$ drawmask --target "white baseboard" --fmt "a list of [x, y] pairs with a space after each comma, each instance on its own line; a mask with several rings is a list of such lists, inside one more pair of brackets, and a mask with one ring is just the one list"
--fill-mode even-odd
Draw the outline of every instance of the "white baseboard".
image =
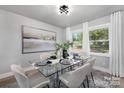
[[102, 67], [94, 66], [93, 68], [100, 71], [110, 73], [110, 71], [109, 70]]
[[[13, 74], [12, 72], [7, 72], [9, 73], [0, 74], [0, 79], [3, 79], [14, 75]], [[29, 71], [35, 69], [31, 66], [27, 68], [24, 68], [25, 71]]]

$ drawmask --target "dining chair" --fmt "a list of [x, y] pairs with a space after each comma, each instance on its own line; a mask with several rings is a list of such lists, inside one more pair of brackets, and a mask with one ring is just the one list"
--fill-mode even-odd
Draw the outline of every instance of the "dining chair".
[[49, 82], [50, 82], [48, 78], [46, 78], [43, 76], [41, 75], [38, 79], [38, 77], [34, 79], [33, 80], [29, 78], [26, 74], [24, 70], [20, 65], [12, 64], [11, 67], [11, 69], [15, 77], [20, 88], [32, 88], [45, 87], [45, 86], [49, 87]]
[[92, 80], [94, 84], [95, 87], [95, 83], [92, 71], [93, 71], [93, 67], [95, 63], [96, 59], [96, 58], [93, 57], [89, 59], [86, 63], [86, 64], [89, 63], [90, 65], [90, 69], [88, 70], [90, 70], [87, 76], [86, 75], [88, 86], [89, 88], [89, 83], [88, 76], [91, 75]]
[[59, 87], [61, 82], [63, 82], [67, 87], [72, 88], [76, 88], [81, 86], [82, 84], [85, 88], [84, 83], [84, 81], [86, 77], [87, 73], [89, 73], [90, 64], [88, 63], [80, 67], [73, 71], [67, 72], [64, 74], [60, 76], [59, 77], [60, 82], [59, 83]]
[[77, 54], [84, 59], [91, 57], [85, 52], [81, 52]]

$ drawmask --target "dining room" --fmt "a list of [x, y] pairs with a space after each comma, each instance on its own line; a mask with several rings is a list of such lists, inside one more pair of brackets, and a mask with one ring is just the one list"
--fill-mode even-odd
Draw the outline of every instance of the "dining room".
[[61, 5], [0, 5], [0, 61], [0, 88], [117, 88], [124, 87], [124, 67], [123, 59], [124, 51], [123, 33], [124, 17], [124, 5], [66, 5]]

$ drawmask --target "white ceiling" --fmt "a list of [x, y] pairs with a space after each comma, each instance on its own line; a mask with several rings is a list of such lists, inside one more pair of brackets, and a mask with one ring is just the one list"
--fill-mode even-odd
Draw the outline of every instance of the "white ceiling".
[[50, 24], [63, 28], [70, 26], [73, 26], [79, 24], [83, 22], [92, 20], [103, 16], [110, 15], [112, 12], [120, 10], [124, 10], [124, 5], [74, 5], [70, 6], [72, 12], [71, 13], [69, 16], [65, 15], [58, 15], [57, 8], [57, 6], [55, 5], [0, 5], [0, 9], [6, 10], [12, 12], [28, 17], [44, 22]]

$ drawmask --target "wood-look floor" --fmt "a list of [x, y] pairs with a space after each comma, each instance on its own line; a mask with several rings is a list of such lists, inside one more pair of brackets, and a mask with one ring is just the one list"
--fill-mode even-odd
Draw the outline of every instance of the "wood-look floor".
[[121, 78], [120, 79], [120, 88], [124, 88], [124, 77], [123, 77]]

